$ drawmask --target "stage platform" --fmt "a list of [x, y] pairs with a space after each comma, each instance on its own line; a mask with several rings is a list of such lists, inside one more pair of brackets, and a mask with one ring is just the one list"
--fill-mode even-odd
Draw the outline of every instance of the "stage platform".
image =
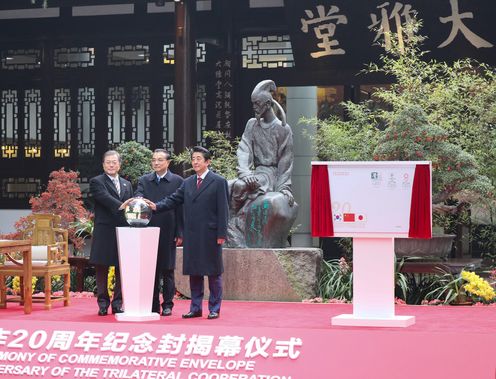
[[414, 315], [417, 323], [407, 328], [384, 328], [331, 326], [331, 317], [353, 312], [350, 304], [324, 304], [224, 301], [220, 319], [206, 320], [207, 313], [201, 318], [183, 320], [180, 314], [188, 312], [189, 300], [176, 300], [172, 316], [149, 322], [119, 322], [111, 315], [103, 317], [97, 316], [96, 300], [92, 298], [73, 298], [69, 308], [57, 303], [51, 311], [44, 310], [42, 304], [34, 304], [32, 313], [26, 316], [19, 305], [9, 303], [7, 309], [0, 309], [0, 378], [134, 378], [153, 379], [164, 378], [197, 379], [340, 379], [347, 378], [374, 379], [461, 378], [494, 379], [496, 372], [496, 356], [494, 352], [496, 337], [496, 307], [414, 306], [397, 305], [396, 315]]

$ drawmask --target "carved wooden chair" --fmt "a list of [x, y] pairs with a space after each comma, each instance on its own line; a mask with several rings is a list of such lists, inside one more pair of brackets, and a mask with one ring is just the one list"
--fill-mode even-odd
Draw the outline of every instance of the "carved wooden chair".
[[[68, 231], [59, 227], [60, 225], [60, 216], [52, 214], [33, 214], [27, 217], [32, 225], [24, 234], [23, 239], [30, 239], [32, 244], [32, 277], [44, 278], [44, 298], [33, 296], [33, 302], [39, 302], [43, 301], [45, 304], [45, 309], [51, 309], [53, 301], [64, 300], [64, 306], [68, 306], [70, 302], [69, 287], [70, 289], [70, 266], [68, 260]], [[5, 301], [17, 301], [23, 303], [22, 290], [24, 285], [33, 285], [30, 283], [25, 283], [22, 276], [23, 272], [22, 261], [11, 259], [5, 261], [3, 265], [0, 265], [0, 283], [5, 284], [5, 276], [19, 276], [21, 284], [21, 298], [5, 299], [5, 291], [1, 291], [2, 300], [0, 303], [5, 304]], [[63, 294], [58, 296], [52, 295], [52, 277], [59, 274], [64, 280]]]

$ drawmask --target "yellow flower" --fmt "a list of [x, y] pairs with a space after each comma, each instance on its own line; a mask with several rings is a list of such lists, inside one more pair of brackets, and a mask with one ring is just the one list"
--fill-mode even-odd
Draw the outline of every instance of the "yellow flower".
[[109, 268], [108, 281], [108, 282], [107, 286], [110, 297], [113, 293], [115, 284], [115, 268], [116, 267], [112, 266]]
[[[15, 276], [12, 280], [12, 289], [15, 293], [19, 293], [20, 291], [20, 278], [19, 276]], [[32, 292], [34, 292], [38, 278], [33, 276], [32, 279]]]
[[38, 278], [34, 276], [32, 278], [32, 292], [34, 292]]
[[476, 274], [472, 272], [462, 271], [461, 275], [463, 279], [467, 282], [463, 287], [467, 293], [481, 298], [486, 301], [490, 301], [496, 298], [496, 293], [491, 284]]
[[12, 280], [12, 289], [15, 293], [19, 293], [20, 289], [20, 280], [19, 276], [15, 276]]

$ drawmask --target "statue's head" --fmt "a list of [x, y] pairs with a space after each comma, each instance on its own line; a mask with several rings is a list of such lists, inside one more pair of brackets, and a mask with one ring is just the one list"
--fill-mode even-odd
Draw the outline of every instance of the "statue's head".
[[277, 88], [273, 80], [263, 80], [257, 84], [253, 91], [251, 95], [251, 99], [255, 117], [259, 122], [262, 117], [265, 118], [268, 111], [273, 113], [272, 105], [276, 105], [281, 113], [282, 117], [282, 125], [286, 125], [286, 116], [284, 111], [279, 103], [273, 99], [271, 92], [275, 92]]
[[258, 121], [262, 117], [263, 117], [266, 112], [272, 109], [272, 105], [273, 99], [271, 92], [276, 90], [275, 83], [271, 80], [264, 80], [257, 84], [251, 95], [251, 99], [255, 116]]

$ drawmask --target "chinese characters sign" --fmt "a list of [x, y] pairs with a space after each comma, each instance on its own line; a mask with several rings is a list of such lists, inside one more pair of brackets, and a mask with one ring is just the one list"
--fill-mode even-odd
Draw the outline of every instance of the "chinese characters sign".
[[322, 41], [316, 44], [322, 50], [310, 53], [313, 58], [318, 58], [327, 55], [337, 55], [346, 54], [343, 49], [338, 47], [339, 43], [336, 39], [330, 39], [334, 36], [336, 28], [338, 24], [346, 24], [347, 20], [346, 16], [336, 14], [339, 12], [339, 8], [335, 6], [331, 6], [328, 12], [326, 14], [324, 5], [317, 5], [317, 11], [318, 13], [316, 17], [311, 10], [307, 10], [305, 11], [309, 19], [302, 19], [301, 21], [303, 33], [307, 33], [309, 29], [309, 25], [313, 29], [316, 38], [320, 41]]
[[215, 130], [222, 131], [229, 134], [231, 130], [232, 124], [233, 89], [232, 72], [232, 61], [226, 58], [217, 60], [215, 66]]
[[414, 19], [422, 20], [423, 25], [419, 34], [428, 37], [422, 49], [431, 51], [430, 57], [442, 60], [451, 60], [469, 57], [488, 63], [496, 63], [496, 28], [491, 27], [496, 16], [496, 3], [486, 0], [429, 0], [377, 1], [361, 0], [352, 2], [344, 0], [289, 0], [284, 3], [295, 56], [296, 66], [331, 68], [336, 67], [361, 67], [365, 63], [376, 60], [386, 50], [391, 48], [391, 33], [397, 34], [399, 43], [398, 49], [402, 50], [408, 33], [403, 26]]
[[165, 328], [163, 324], [139, 324], [130, 328], [123, 324], [112, 324], [111, 328], [104, 324], [92, 324], [72, 322], [52, 323], [45, 322], [29, 323], [16, 322], [14, 326], [0, 326], [0, 377], [121, 378], [174, 379], [181, 378], [208, 378], [203, 376], [206, 371], [213, 374], [212, 378], [294, 378], [303, 376], [294, 376], [298, 371], [305, 372], [311, 356], [306, 354], [303, 341], [311, 338], [298, 332], [261, 330], [254, 333], [245, 328], [194, 328], [195, 331], [169, 325]]
[[450, 0], [451, 11], [451, 15], [447, 17], [440, 17], [439, 19], [442, 24], [451, 23], [451, 29], [450, 34], [446, 40], [441, 44], [437, 47], [445, 47], [450, 45], [454, 40], [458, 33], [461, 33], [471, 44], [477, 48], [491, 48], [495, 46], [477, 35], [472, 31], [464, 24], [463, 19], [473, 19], [475, 15], [471, 12], [465, 12], [461, 14], [459, 12], [459, 0]]

